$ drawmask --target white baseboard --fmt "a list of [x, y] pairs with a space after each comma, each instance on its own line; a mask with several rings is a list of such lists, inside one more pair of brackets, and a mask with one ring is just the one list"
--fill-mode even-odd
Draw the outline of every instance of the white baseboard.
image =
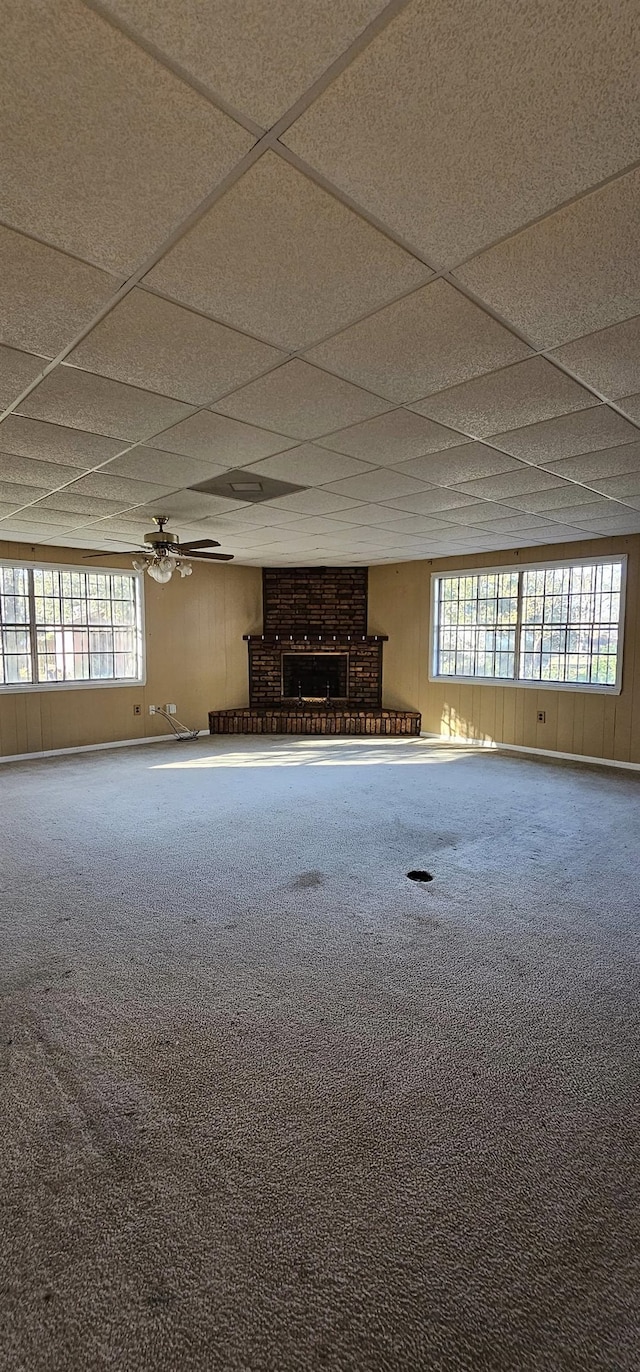
[[[51, 757], [81, 753], [100, 750], [129, 747], [167, 741], [177, 737], [171, 731], [166, 734], [106, 742], [42, 751], [31, 752], [12, 755], [0, 756], [0, 764], [32, 761]], [[198, 730], [198, 736], [208, 734], [208, 730]]]
[[505, 743], [499, 741], [478, 739], [478, 740], [440, 734], [433, 734], [421, 731], [421, 737], [435, 739], [441, 742], [476, 749], [486, 749], [521, 753], [558, 760], [565, 760], [573, 762], [636, 771], [640, 771], [640, 763], [591, 756]]

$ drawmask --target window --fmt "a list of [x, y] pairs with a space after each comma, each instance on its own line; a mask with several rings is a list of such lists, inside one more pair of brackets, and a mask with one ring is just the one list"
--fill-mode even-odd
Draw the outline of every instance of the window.
[[615, 692], [620, 690], [621, 676], [625, 557], [589, 561], [502, 568], [432, 577], [433, 640], [432, 677], [573, 689]]
[[137, 683], [143, 681], [142, 632], [142, 607], [140, 577], [134, 572], [113, 572], [0, 563], [0, 689], [9, 690], [58, 686]]

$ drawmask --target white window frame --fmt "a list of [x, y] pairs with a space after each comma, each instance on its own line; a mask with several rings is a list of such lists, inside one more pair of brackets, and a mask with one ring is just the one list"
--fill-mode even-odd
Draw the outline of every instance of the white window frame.
[[[512, 688], [618, 695], [622, 690], [627, 568], [627, 554], [615, 554], [574, 559], [568, 558], [467, 568], [453, 568], [431, 574], [430, 607], [429, 681], [441, 684], [465, 684]], [[448, 577], [481, 575], [501, 573], [536, 571], [609, 564], [615, 562], [621, 563], [620, 607], [616, 681], [612, 684], [556, 682], [505, 677], [439, 675], [436, 670], [438, 645], [437, 598], [437, 582]], [[519, 581], [518, 604], [518, 621], [516, 627], [516, 667], [519, 656], [521, 585]]]
[[146, 645], [145, 622], [144, 575], [129, 567], [97, 566], [86, 567], [82, 564], [65, 564], [51, 562], [1, 558], [0, 566], [31, 570], [67, 572], [89, 571], [100, 574], [117, 575], [123, 572], [131, 576], [136, 586], [138, 649], [140, 672], [136, 678], [103, 679], [98, 680], [14, 683], [0, 684], [0, 695], [30, 692], [34, 693], [60, 691], [107, 689], [144, 686], [146, 682]]

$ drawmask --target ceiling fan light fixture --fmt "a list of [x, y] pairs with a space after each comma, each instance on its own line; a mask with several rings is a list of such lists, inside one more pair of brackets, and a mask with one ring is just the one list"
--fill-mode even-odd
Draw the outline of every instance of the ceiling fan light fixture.
[[139, 572], [143, 572], [148, 568], [148, 563], [146, 558], [134, 558], [132, 562], [133, 569]]
[[191, 563], [182, 560], [179, 561], [177, 570], [182, 578], [192, 575], [193, 570]]

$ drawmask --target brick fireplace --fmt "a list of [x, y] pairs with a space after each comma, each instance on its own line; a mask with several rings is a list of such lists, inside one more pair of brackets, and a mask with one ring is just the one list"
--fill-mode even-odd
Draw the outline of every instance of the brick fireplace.
[[209, 712], [211, 733], [328, 733], [419, 734], [420, 717], [417, 712], [382, 709], [382, 649], [387, 636], [367, 634], [367, 603], [368, 569], [351, 567], [264, 568], [263, 576], [263, 633], [247, 635], [249, 668], [249, 709]]

